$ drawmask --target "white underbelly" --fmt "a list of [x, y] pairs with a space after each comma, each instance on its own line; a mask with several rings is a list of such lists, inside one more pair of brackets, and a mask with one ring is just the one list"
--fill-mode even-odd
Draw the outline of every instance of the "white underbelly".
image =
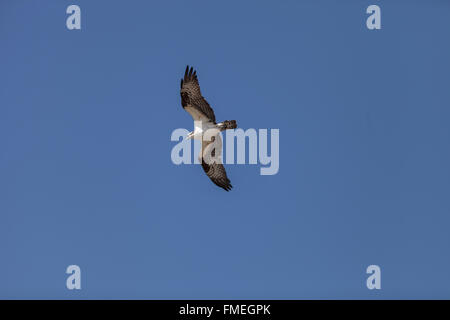
[[201, 125], [195, 125], [194, 123], [194, 132], [193, 139], [196, 140], [201, 140], [204, 138], [202, 138], [205, 131], [206, 131], [209, 129], [216, 128], [216, 126], [214, 123], [210, 122], [202, 122]]

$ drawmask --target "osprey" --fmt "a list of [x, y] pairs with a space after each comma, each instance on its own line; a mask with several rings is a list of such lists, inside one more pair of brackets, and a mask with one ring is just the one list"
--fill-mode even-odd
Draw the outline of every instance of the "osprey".
[[[188, 134], [187, 139], [201, 140], [202, 146], [199, 156], [199, 160], [207, 176], [211, 179], [213, 183], [227, 191], [231, 190], [232, 186], [226, 174], [225, 168], [221, 162], [209, 161], [208, 154], [215, 158], [215, 149], [217, 144], [221, 145], [222, 142], [220, 132], [229, 129], [233, 129], [237, 127], [235, 120], [227, 120], [220, 123], [216, 123], [215, 115], [213, 110], [204, 98], [201, 93], [196, 72], [187, 65], [184, 76], [181, 80], [181, 89], [180, 91], [182, 107], [191, 115], [194, 121], [194, 131]], [[214, 129], [211, 139], [204, 139], [204, 135], [210, 129]]]

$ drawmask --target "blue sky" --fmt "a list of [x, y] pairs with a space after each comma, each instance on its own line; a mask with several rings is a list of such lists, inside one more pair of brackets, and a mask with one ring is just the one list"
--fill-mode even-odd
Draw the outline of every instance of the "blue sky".
[[[114, 299], [243, 299], [450, 298], [450, 196], [450, 89], [449, 2], [445, 1], [193, 1], [128, 1], [2, 0], [0, 10], [0, 298]], [[180, 106], [179, 82], [187, 63], [196, 67], [203, 93], [215, 110], [217, 120], [236, 119], [241, 128], [278, 128], [280, 132], [280, 170], [276, 176], [260, 176], [258, 165], [228, 165], [227, 172], [235, 188], [228, 193], [212, 185], [198, 165], [175, 166], [170, 160], [172, 130], [192, 127], [192, 119]], [[82, 30], [67, 31], [65, 10], [72, 3], [82, 7]], [[82, 267], [82, 290], [67, 290], [65, 269], [73, 263]], [[382, 30], [369, 31], [366, 27], [366, 7], [378, 3], [382, 13]], [[372, 264], [380, 265], [382, 290], [367, 290], [365, 269]]]

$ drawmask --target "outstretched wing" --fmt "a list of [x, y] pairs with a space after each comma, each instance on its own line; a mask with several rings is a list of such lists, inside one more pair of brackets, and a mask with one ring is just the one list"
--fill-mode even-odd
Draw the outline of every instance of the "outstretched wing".
[[211, 121], [214, 123], [216, 122], [215, 115], [213, 110], [208, 103], [201, 94], [200, 88], [197, 77], [196, 72], [192, 67], [187, 66], [184, 77], [181, 81], [181, 91], [180, 89], [181, 101], [182, 107], [193, 117], [194, 121]]
[[[211, 156], [214, 157], [216, 156], [216, 149], [217, 147], [219, 152], [221, 148], [221, 138], [219, 133], [209, 141], [202, 141], [202, 148], [201, 152], [199, 156], [199, 160], [201, 161], [202, 167], [206, 174], [212, 181], [213, 183], [227, 191], [231, 190], [232, 186], [228, 178], [224, 167], [221, 161], [217, 162], [211, 161]], [[220, 139], [220, 144], [218, 145], [213, 143], [216, 139]]]
[[232, 186], [226, 174], [225, 167], [221, 164], [216, 164], [216, 163], [209, 165], [203, 162], [202, 161], [202, 166], [205, 172], [210, 179], [211, 179], [213, 183], [227, 191], [231, 190]]

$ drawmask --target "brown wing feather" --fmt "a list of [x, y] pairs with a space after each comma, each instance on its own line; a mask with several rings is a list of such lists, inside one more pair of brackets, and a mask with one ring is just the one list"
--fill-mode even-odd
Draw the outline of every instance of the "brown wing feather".
[[212, 180], [213, 183], [227, 191], [229, 191], [233, 188], [227, 176], [226, 171], [222, 163], [215, 163], [217, 162], [208, 163], [208, 161], [205, 161], [205, 157], [211, 152], [211, 156], [214, 157], [216, 156], [215, 152], [215, 148], [211, 151], [209, 150], [215, 146], [211, 143], [215, 141], [215, 137], [212, 137], [211, 141], [202, 141], [202, 148], [201, 152], [199, 156], [203, 169], [208, 177]]
[[213, 183], [227, 191], [231, 190], [232, 186], [226, 174], [225, 167], [221, 164], [214, 163], [212, 164], [208, 164], [202, 161], [202, 166], [204, 170], [207, 175], [212, 181]]
[[182, 107], [185, 108], [189, 106], [193, 107], [203, 114], [211, 121], [215, 123], [216, 121], [215, 115], [213, 110], [210, 106], [208, 102], [204, 98], [201, 93], [196, 72], [192, 67], [187, 66], [185, 72], [184, 77], [181, 81], [181, 91], [180, 89], [181, 101]]

